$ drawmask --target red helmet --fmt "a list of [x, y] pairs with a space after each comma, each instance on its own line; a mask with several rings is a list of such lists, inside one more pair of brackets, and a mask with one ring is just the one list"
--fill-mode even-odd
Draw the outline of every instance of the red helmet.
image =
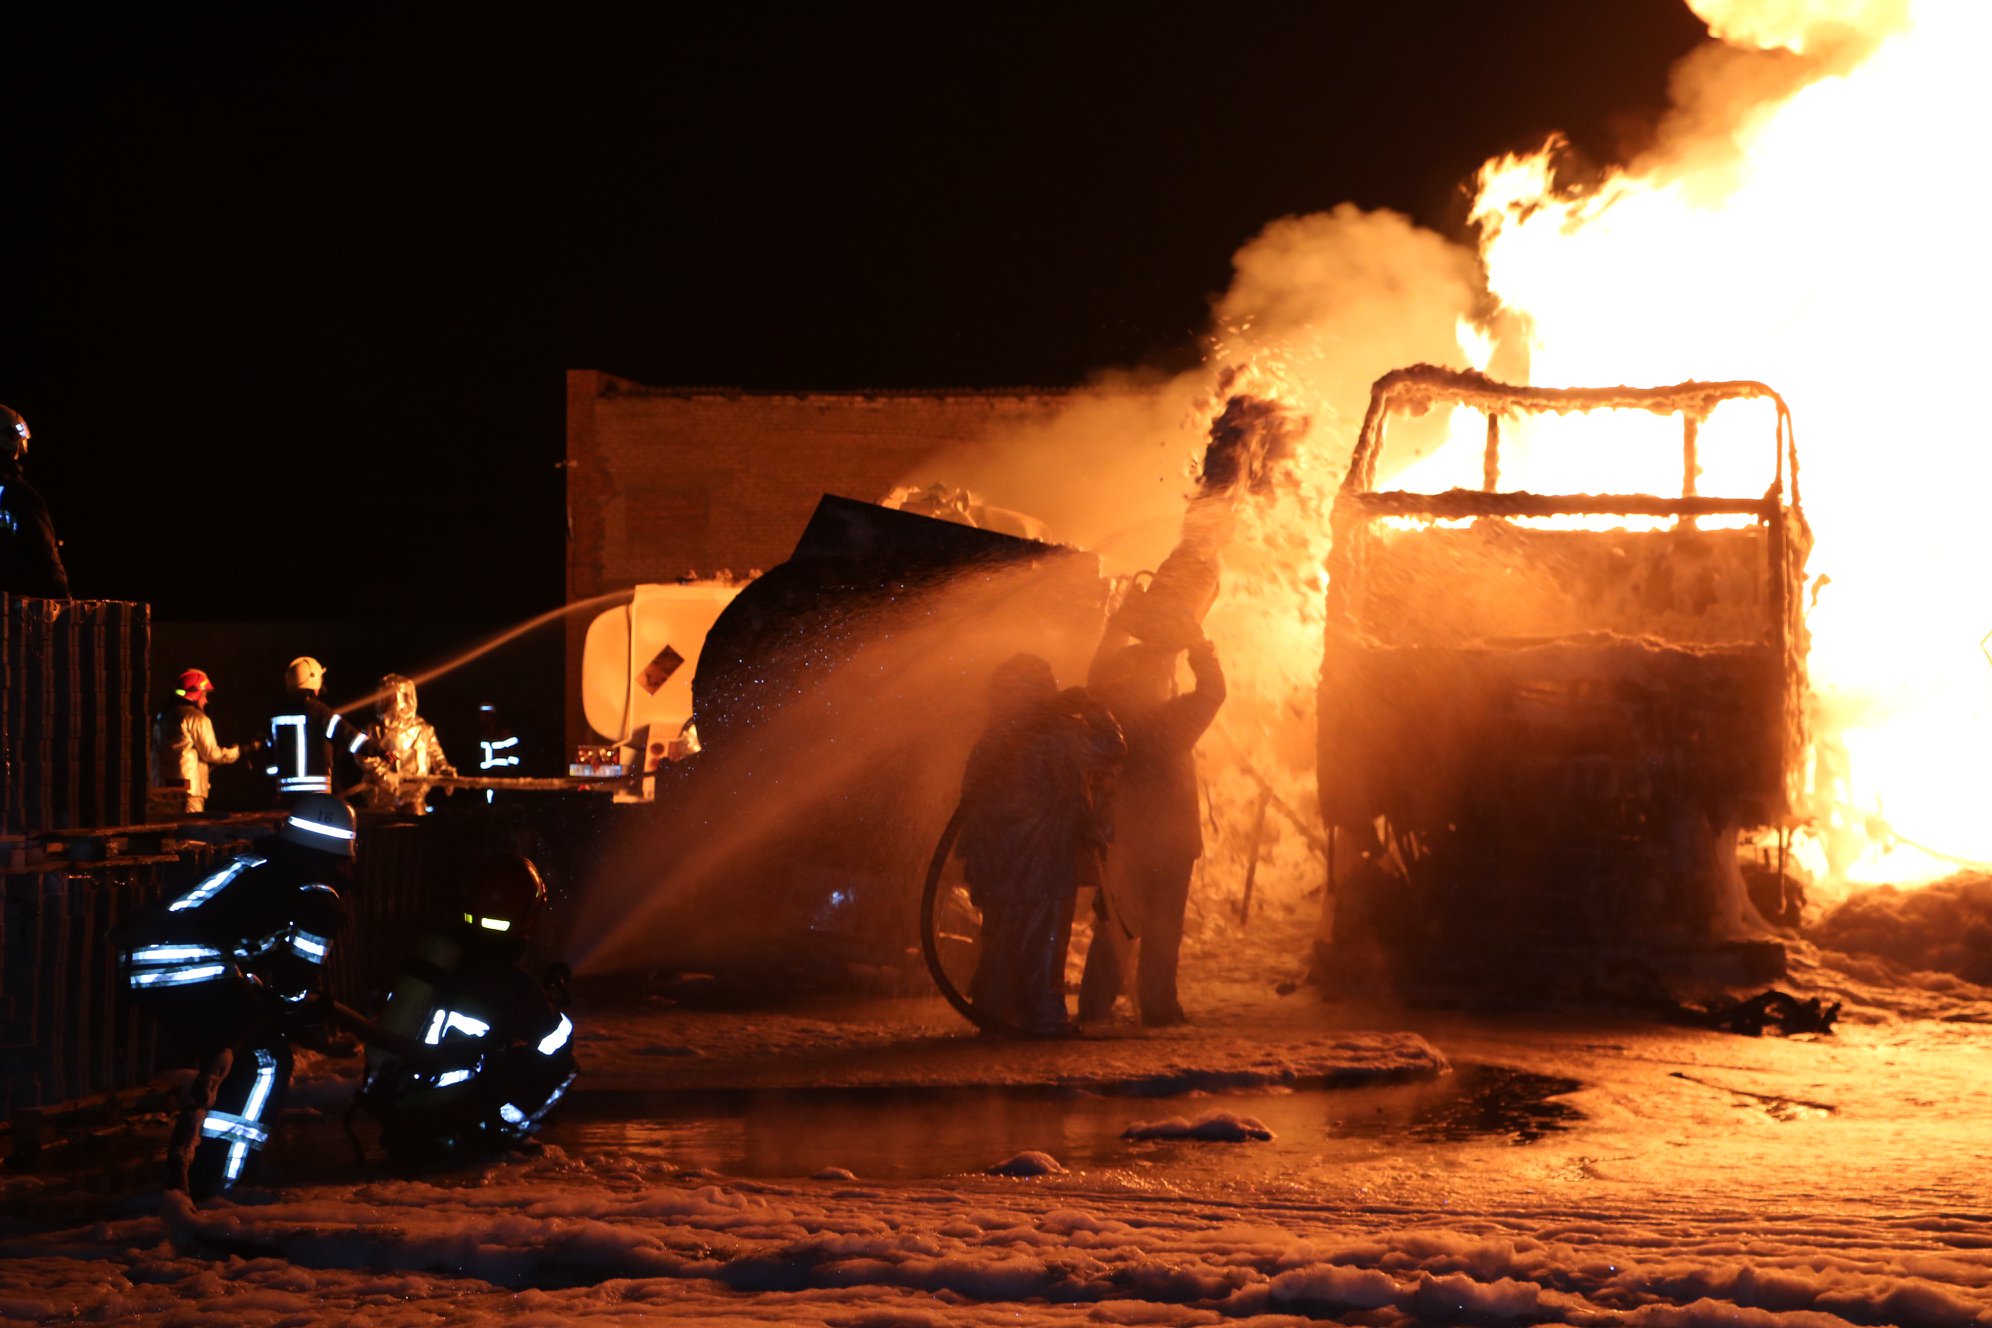
[[528, 930], [546, 906], [547, 890], [541, 874], [529, 857], [513, 854], [493, 860], [479, 872], [465, 898], [465, 921], [489, 931], [519, 935]]
[[179, 675], [175, 694], [189, 700], [196, 701], [212, 693], [214, 688], [209, 676], [199, 669], [187, 669]]

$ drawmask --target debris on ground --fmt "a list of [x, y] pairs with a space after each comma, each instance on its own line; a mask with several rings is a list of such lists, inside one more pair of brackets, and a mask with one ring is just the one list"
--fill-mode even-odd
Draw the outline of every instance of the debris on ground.
[[1192, 1119], [1180, 1116], [1149, 1122], [1136, 1122], [1121, 1133], [1124, 1140], [1135, 1141], [1159, 1140], [1213, 1142], [1272, 1141], [1275, 1133], [1256, 1118], [1223, 1111], [1210, 1111]]
[[1022, 1178], [1034, 1178], [1043, 1176], [1068, 1174], [1068, 1169], [1046, 1152], [1034, 1150], [1026, 1150], [988, 1168], [986, 1174]]

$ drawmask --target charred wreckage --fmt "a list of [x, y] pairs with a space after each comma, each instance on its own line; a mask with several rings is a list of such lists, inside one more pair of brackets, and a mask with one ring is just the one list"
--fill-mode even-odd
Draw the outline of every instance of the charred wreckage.
[[[1620, 939], [1653, 951], [1736, 933], [1745, 906], [1779, 923], [1796, 914], [1782, 853], [1802, 812], [1809, 690], [1802, 594], [1811, 536], [1799, 504], [1795, 439], [1786, 402], [1758, 381], [1690, 382], [1668, 387], [1547, 389], [1504, 385], [1478, 374], [1416, 365], [1378, 380], [1334, 513], [1319, 707], [1318, 770], [1322, 818], [1345, 851], [1331, 854], [1334, 953], [1373, 943], [1389, 955], [1444, 954], [1457, 971], [1501, 967], [1519, 948], [1590, 947]], [[1502, 422], [1519, 416], [1633, 409], [1681, 419], [1680, 494], [1542, 494], [1499, 490]], [[1378, 459], [1391, 417], [1437, 406], [1466, 407], [1486, 417], [1483, 486], [1429, 494], [1376, 489]], [[1752, 398], [1772, 404], [1776, 424], [1768, 487], [1755, 497], [1700, 494], [1699, 432], [1717, 405]], [[1746, 892], [1738, 872], [1738, 833], [1775, 831], [1778, 861]]]

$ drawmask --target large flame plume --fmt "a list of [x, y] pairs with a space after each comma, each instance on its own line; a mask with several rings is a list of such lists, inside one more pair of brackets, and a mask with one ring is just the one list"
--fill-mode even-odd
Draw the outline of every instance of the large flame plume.
[[1979, 810], [1992, 738], [1992, 674], [1978, 644], [1992, 623], [1985, 585], [1983, 428], [1972, 396], [1988, 283], [1967, 134], [1976, 126], [1977, 61], [1992, 30], [1992, 10], [1967, 0], [1835, 4], [1699, 0], [1696, 9], [1729, 44], [1709, 48], [1676, 72], [1677, 112], [1653, 151], [1581, 190], [1558, 186], [1558, 144], [1485, 166], [1475, 211], [1487, 284], [1503, 309], [1519, 317], [1533, 380], [1545, 384], [1753, 377], [1777, 385], [1797, 414], [1805, 507], [1819, 538], [1810, 568], [1825, 579], [1812, 614], [1813, 676], [1821, 698], [1817, 776], [1822, 835], [1813, 865], [1853, 880], [1921, 881], [1949, 870], [1950, 858], [1992, 859], [1992, 834]]

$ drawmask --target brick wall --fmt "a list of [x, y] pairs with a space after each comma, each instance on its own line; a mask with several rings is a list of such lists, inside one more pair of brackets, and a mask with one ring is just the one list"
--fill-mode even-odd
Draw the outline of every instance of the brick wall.
[[[777, 394], [642, 386], [594, 370], [568, 372], [567, 505], [569, 524], [567, 590], [569, 603], [644, 582], [672, 581], [689, 571], [706, 577], [724, 569], [740, 575], [784, 560], [822, 493], [872, 501], [900, 482], [926, 483], [948, 477], [921, 473], [920, 463], [944, 448], [979, 442], [999, 429], [1044, 422], [1058, 409], [1064, 394], [1035, 390]], [[567, 742], [570, 747], [588, 736], [579, 708], [578, 661], [590, 614], [583, 612], [567, 624]]]

